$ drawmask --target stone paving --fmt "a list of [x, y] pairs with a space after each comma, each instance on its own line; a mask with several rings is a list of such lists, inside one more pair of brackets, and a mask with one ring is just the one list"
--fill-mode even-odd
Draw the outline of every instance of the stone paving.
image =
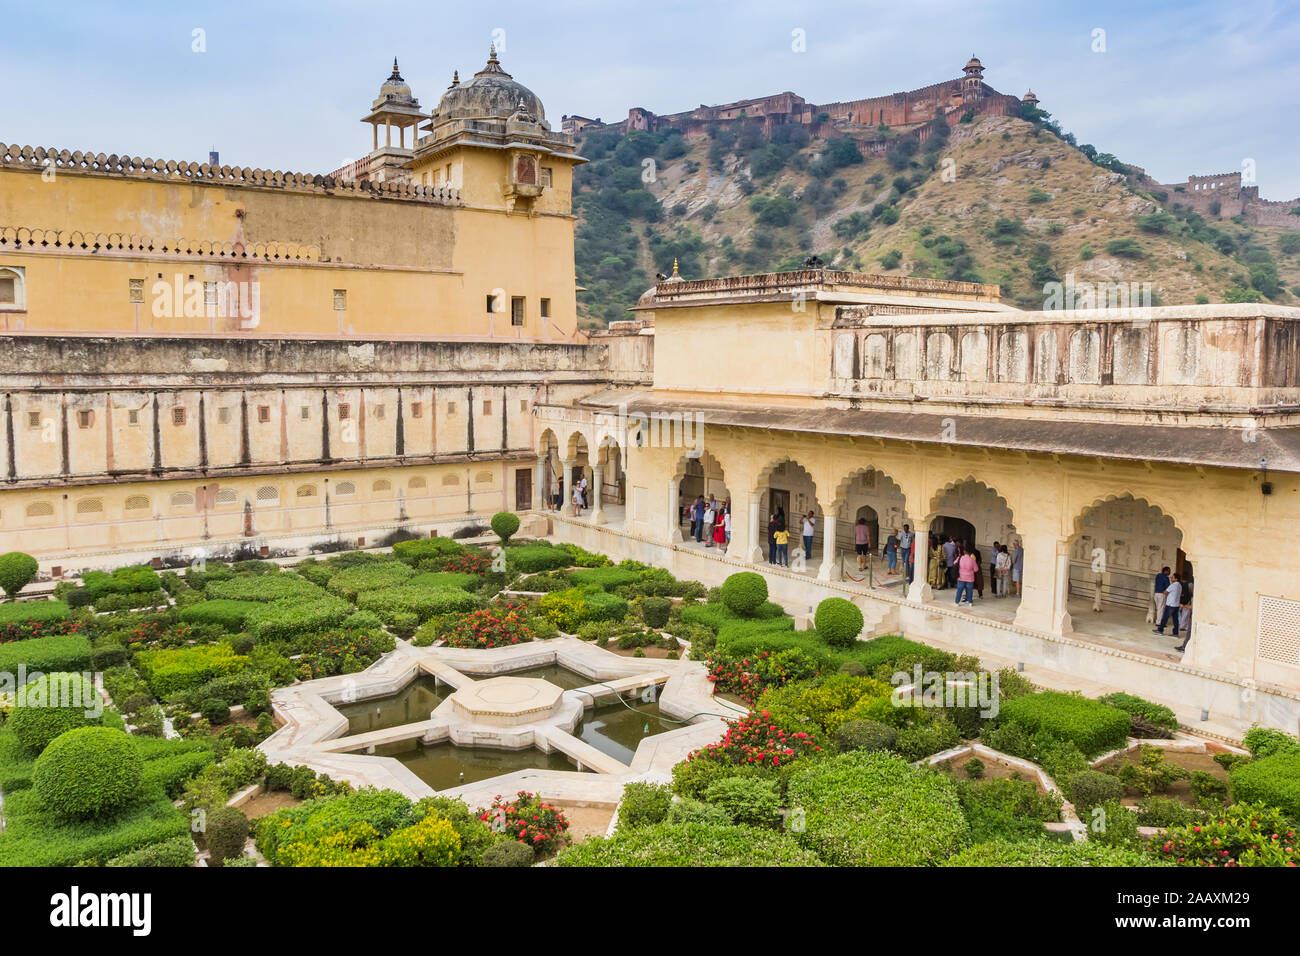
[[[283, 725], [260, 746], [270, 762], [303, 765], [353, 785], [393, 789], [415, 800], [438, 792], [396, 758], [373, 755], [375, 747], [416, 738], [424, 745], [447, 741], [455, 745], [564, 753], [575, 765], [575, 770], [524, 769], [440, 792], [462, 798], [473, 807], [488, 806], [495, 795], [526, 789], [550, 799], [581, 806], [616, 806], [626, 782], [643, 779], [668, 780], [672, 766], [691, 752], [722, 737], [727, 720], [744, 716], [744, 707], [714, 697], [704, 664], [695, 661], [627, 658], [567, 635], [551, 640], [484, 650], [413, 646], [400, 640], [396, 649], [361, 673], [325, 678], [277, 689], [272, 695], [273, 712]], [[655, 686], [661, 716], [684, 722], [682, 727], [642, 739], [629, 766], [572, 735], [587, 705], [617, 696], [635, 695]], [[333, 705], [392, 696], [423, 672], [454, 690], [425, 720], [348, 736], [348, 720]], [[556, 664], [590, 679], [592, 684], [565, 691], [541, 679], [506, 676], [511, 672]]]

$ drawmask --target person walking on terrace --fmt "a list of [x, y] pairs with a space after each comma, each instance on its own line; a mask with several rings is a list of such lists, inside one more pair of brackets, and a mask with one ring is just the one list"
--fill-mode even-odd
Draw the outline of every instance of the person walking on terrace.
[[1170, 582], [1170, 570], [1169, 566], [1163, 566], [1155, 578], [1153, 587], [1151, 608], [1148, 613], [1148, 622], [1155, 624], [1161, 620], [1166, 600], [1166, 595]]
[[866, 518], [860, 516], [855, 527], [855, 548], [857, 556], [857, 566], [859, 571], [864, 570], [869, 556], [871, 544]]
[[767, 530], [768, 542], [768, 562], [771, 564], [776, 564], [777, 554], [775, 535], [777, 528], [777, 521], [775, 513], [770, 513]]
[[714, 500], [711, 495], [703, 517], [703, 536], [706, 543], [706, 548], [713, 548], [713, 536], [714, 526], [717, 516]]
[[1166, 623], [1172, 621], [1173, 627], [1172, 636], [1176, 638], [1179, 636], [1179, 629], [1183, 587], [1179, 575], [1174, 573], [1165, 593], [1165, 597], [1162, 614], [1158, 625], [1152, 632], [1163, 635]]
[[1024, 565], [1024, 550], [1019, 539], [1015, 539], [1011, 554], [1011, 576], [1014, 592], [1017, 597], [1021, 596]]
[[707, 509], [706, 504], [702, 495], [698, 495], [692, 508], [692, 536], [697, 543], [702, 542], [704, 516]]
[[715, 521], [713, 529], [713, 545], [724, 551], [726, 550], [727, 539], [726, 534], [727, 515], [725, 510], [715, 517]]
[[899, 540], [896, 534], [891, 531], [886, 541], [884, 551], [889, 573], [894, 573], [897, 567], [897, 562], [899, 546]]
[[803, 518], [802, 527], [802, 533], [804, 556], [806, 560], [811, 560], [815, 522], [814, 512], [810, 510]]

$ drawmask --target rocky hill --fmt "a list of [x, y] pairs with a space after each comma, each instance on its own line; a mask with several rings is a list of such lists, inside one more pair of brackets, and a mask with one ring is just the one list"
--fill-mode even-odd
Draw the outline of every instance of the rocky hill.
[[612, 130], [590, 131], [580, 145], [590, 164], [579, 168], [575, 184], [578, 276], [583, 323], [592, 328], [626, 316], [624, 311], [677, 257], [681, 274], [690, 278], [797, 268], [814, 253], [831, 268], [989, 282], [1002, 285], [1004, 300], [1030, 310], [1050, 307], [1051, 283], [1123, 283], [1125, 295], [1149, 291], [1151, 305], [1254, 300], [1300, 305], [1300, 212], [1294, 230], [1201, 215], [1112, 157], [1075, 144], [1052, 123], [992, 115], [950, 128], [935, 125], [925, 143], [906, 133], [889, 135], [883, 153], [842, 135], [812, 140], [803, 127], [775, 127], [769, 137], [758, 124], [717, 124], [704, 136], [636, 131], [624, 136]]

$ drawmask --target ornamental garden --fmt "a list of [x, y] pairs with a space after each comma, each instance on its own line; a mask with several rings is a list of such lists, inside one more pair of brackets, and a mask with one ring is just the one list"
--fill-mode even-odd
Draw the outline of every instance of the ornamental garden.
[[33, 597], [36, 562], [21, 553], [0, 560], [0, 783], [0, 866], [1295, 866], [1300, 800], [1300, 740], [1257, 726], [1237, 746], [1181, 732], [1171, 710], [1121, 691], [1094, 698], [1035, 686], [1016, 670], [984, 671], [979, 661], [893, 635], [862, 641], [863, 615], [852, 602], [830, 597], [802, 622], [769, 600], [763, 576], [740, 571], [714, 590], [631, 560], [620, 564], [572, 545], [517, 538], [519, 518], [504, 513], [458, 537], [393, 540], [376, 550], [94, 572]]

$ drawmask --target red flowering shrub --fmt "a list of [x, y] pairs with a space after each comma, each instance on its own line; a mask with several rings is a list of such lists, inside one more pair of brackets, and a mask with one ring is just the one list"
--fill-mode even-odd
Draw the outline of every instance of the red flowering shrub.
[[722, 739], [688, 755], [687, 761], [704, 760], [726, 764], [780, 767], [803, 754], [822, 750], [814, 736], [804, 731], [790, 732], [773, 723], [771, 713], [766, 710], [732, 723]]
[[299, 672], [302, 679], [307, 680], [340, 674], [355, 673], [365, 669], [383, 654], [396, 648], [394, 638], [385, 632], [378, 630], [357, 630], [346, 629], [330, 631], [311, 640], [312, 646], [300, 663]]
[[491, 827], [495, 832], [507, 834], [525, 845], [532, 847], [537, 854], [542, 855], [558, 849], [570, 841], [567, 831], [569, 824], [563, 812], [531, 793], [521, 790], [513, 800], [503, 801], [501, 795], [496, 796], [491, 807], [480, 815], [480, 819]]
[[440, 624], [441, 635], [448, 646], [459, 648], [477, 648], [482, 649], [531, 642], [536, 635], [528, 624], [524, 606], [518, 602], [503, 601], [488, 607], [459, 615], [450, 615]]
[[491, 563], [490, 557], [482, 551], [473, 549], [439, 558], [429, 563], [431, 570], [482, 575], [490, 569]]
[[715, 691], [735, 694], [752, 707], [768, 687], [779, 687], [789, 682], [816, 676], [817, 670], [815, 662], [800, 650], [793, 648], [776, 652], [760, 651], [753, 655], [735, 659], [713, 653], [706, 658], [709, 679], [715, 683]]
[[61, 620], [49, 620], [31, 619], [24, 621], [8, 621], [0, 625], [0, 644], [14, 641], [58, 635], [77, 634], [82, 632], [82, 621], [68, 618]]
[[1215, 814], [1209, 821], [1170, 828], [1163, 841], [1157, 844], [1161, 855], [1167, 860], [1185, 866], [1234, 867], [1251, 866], [1283, 866], [1296, 867], [1300, 862], [1300, 852], [1296, 844], [1296, 829], [1279, 809], [1258, 804], [1237, 804]]

